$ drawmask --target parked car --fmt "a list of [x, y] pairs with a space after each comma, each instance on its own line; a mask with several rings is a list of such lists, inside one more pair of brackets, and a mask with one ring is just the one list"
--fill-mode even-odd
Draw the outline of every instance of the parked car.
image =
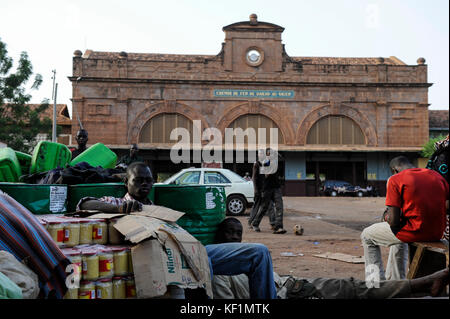
[[319, 190], [322, 195], [330, 196], [335, 197], [339, 195], [346, 196], [356, 196], [360, 197], [372, 195], [369, 189], [358, 186], [355, 186], [345, 181], [331, 180], [327, 180], [322, 183]]
[[244, 213], [247, 208], [252, 206], [254, 202], [254, 189], [252, 181], [248, 181], [231, 170], [219, 168], [187, 168], [173, 175], [161, 183], [155, 183], [158, 184], [193, 185], [216, 185], [225, 186], [227, 215], [240, 215]]

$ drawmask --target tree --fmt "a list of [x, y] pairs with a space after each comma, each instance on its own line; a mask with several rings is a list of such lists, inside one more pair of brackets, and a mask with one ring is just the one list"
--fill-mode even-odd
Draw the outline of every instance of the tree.
[[425, 158], [430, 158], [434, 152], [435, 150], [435, 146], [434, 148], [435, 143], [444, 139], [446, 137], [442, 135], [441, 135], [435, 138], [430, 138], [428, 142], [424, 144], [421, 152], [421, 156]]
[[[49, 117], [41, 119], [41, 113], [45, 111], [49, 106], [48, 99], [46, 99], [37, 107], [30, 107], [29, 103], [32, 96], [26, 92], [25, 85], [33, 74], [32, 69], [32, 65], [26, 52], [22, 52], [15, 72], [11, 71], [13, 64], [13, 60], [8, 55], [6, 44], [2, 42], [0, 37], [0, 141], [7, 144], [7, 146], [17, 151], [28, 153], [33, 149], [37, 142], [36, 137], [38, 133], [44, 133], [51, 134], [52, 122]], [[42, 82], [42, 76], [36, 73], [31, 89], [38, 89]]]

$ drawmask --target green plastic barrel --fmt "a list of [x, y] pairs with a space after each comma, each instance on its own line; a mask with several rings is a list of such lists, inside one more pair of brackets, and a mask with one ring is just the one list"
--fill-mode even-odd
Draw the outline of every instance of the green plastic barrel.
[[125, 183], [96, 183], [92, 184], [88, 184], [68, 185], [68, 202], [67, 211], [71, 212], [75, 211], [77, 205], [80, 200], [85, 197], [90, 197], [99, 198], [105, 196], [111, 196], [121, 198], [128, 192], [124, 184]]
[[71, 158], [71, 152], [67, 146], [63, 144], [46, 141], [40, 141], [33, 150], [31, 162], [30, 173], [31, 174], [48, 171], [58, 167], [64, 168]]
[[17, 182], [21, 174], [21, 170], [20, 165], [14, 150], [8, 147], [0, 148], [0, 182]]
[[0, 183], [0, 190], [8, 194], [32, 213], [35, 214], [60, 214], [67, 211], [67, 185], [55, 184], [36, 184], [14, 183]]
[[70, 166], [73, 166], [81, 162], [86, 162], [92, 166], [96, 167], [100, 166], [104, 168], [115, 168], [117, 160], [117, 155], [102, 143], [96, 143], [80, 154], [76, 157], [70, 162]]
[[29, 174], [31, 166], [32, 156], [28, 154], [17, 151], [15, 151], [19, 164], [21, 169], [22, 175]]
[[186, 213], [176, 223], [183, 228], [205, 245], [213, 242], [216, 230], [219, 223], [225, 219], [226, 207], [226, 197], [224, 187], [216, 186], [192, 185], [188, 186], [180, 185], [154, 185], [150, 197], [156, 205], [163, 206]]

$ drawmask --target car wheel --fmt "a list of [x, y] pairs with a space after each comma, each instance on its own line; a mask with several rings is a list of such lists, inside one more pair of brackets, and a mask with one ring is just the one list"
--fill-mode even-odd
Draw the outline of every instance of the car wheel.
[[244, 213], [246, 209], [246, 201], [242, 196], [238, 195], [232, 195], [227, 198], [227, 215], [236, 216], [236, 215], [240, 215]]
[[337, 196], [337, 192], [335, 191], [331, 191], [330, 195], [333, 197], [336, 197]]
[[363, 192], [359, 191], [357, 193], [358, 198], [359, 197], [363, 197]]

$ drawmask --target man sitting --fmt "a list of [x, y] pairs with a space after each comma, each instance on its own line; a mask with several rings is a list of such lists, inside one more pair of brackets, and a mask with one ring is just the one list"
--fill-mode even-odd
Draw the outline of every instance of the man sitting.
[[105, 196], [101, 198], [87, 197], [81, 199], [77, 206], [77, 210], [98, 210], [109, 213], [121, 213], [128, 214], [133, 211], [142, 211], [142, 205], [151, 205], [152, 203], [148, 198], [152, 186], [154, 181], [152, 174], [148, 166], [142, 162], [134, 162], [127, 168], [126, 173], [125, 183], [128, 193], [122, 198], [117, 198], [109, 196]]
[[[374, 270], [379, 276], [380, 280], [401, 279], [406, 278], [407, 258], [407, 243], [419, 241], [439, 241], [443, 235], [446, 224], [446, 200], [449, 196], [449, 186], [445, 179], [437, 172], [429, 169], [415, 168], [406, 157], [400, 156], [391, 160], [390, 165], [391, 170], [394, 175], [390, 177], [387, 183], [386, 205], [387, 209], [384, 222], [374, 224], [364, 229], [361, 236], [364, 249], [366, 273], [366, 278]], [[386, 272], [385, 274], [381, 257], [380, 246], [389, 246], [390, 249]]]
[[[325, 278], [297, 278], [290, 276], [280, 276], [274, 272], [273, 276], [277, 290], [278, 298], [287, 299], [314, 298], [337, 299], [375, 299], [402, 298], [416, 296], [423, 296], [427, 295], [438, 296], [448, 284], [448, 274], [449, 270], [448, 268], [425, 277], [409, 280], [385, 281], [374, 283], [373, 288], [368, 288], [366, 282], [352, 278], [341, 279]], [[215, 275], [212, 280], [214, 299], [252, 299], [249, 293], [248, 277], [244, 274], [232, 276], [227, 276]], [[218, 227], [216, 235], [216, 243], [226, 245], [225, 243], [241, 243], [243, 228], [239, 220], [231, 217], [224, 220]]]

